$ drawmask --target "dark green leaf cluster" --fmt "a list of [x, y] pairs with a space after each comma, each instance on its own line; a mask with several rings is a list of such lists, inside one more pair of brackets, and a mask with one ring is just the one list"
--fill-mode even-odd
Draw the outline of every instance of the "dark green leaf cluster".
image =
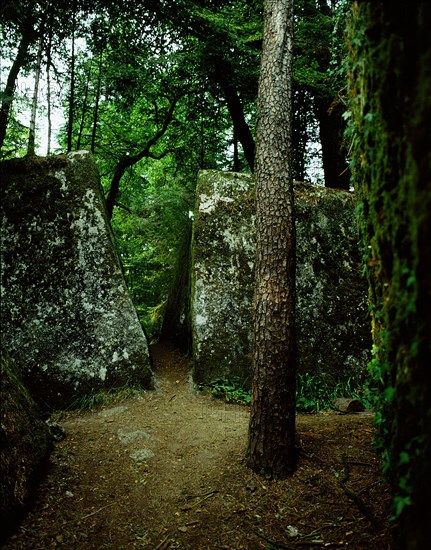
[[349, 379], [342, 381], [336, 381], [330, 377], [324, 376], [314, 376], [309, 373], [298, 373], [297, 377], [296, 398], [296, 408], [298, 412], [311, 413], [318, 413], [333, 408], [333, 401], [338, 398], [345, 398], [356, 399], [362, 402], [365, 408], [369, 408], [371, 404], [368, 398], [368, 393], [366, 384], [364, 380], [357, 380]]
[[210, 392], [215, 398], [222, 399], [229, 403], [244, 405], [250, 405], [251, 399], [251, 394], [250, 390], [246, 390], [238, 377], [236, 376], [231, 379], [223, 378], [214, 382], [210, 388]]

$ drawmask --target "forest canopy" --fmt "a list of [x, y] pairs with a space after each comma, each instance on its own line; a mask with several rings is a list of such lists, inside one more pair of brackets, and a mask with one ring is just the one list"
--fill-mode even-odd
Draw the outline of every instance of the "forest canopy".
[[[262, 38], [263, 1], [143, 1], [125, 4], [104, 0], [93, 2], [77, 0], [65, 6], [37, 1], [18, 2], [9, 0], [3, 3], [0, 12], [2, 42], [0, 138], [1, 159], [38, 153], [42, 155], [85, 149], [92, 151], [99, 166], [109, 211], [130, 286], [142, 320], [149, 331], [157, 335], [157, 325], [166, 300], [178, 245], [188, 228], [189, 213], [193, 208], [196, 174], [201, 169], [217, 169], [249, 172], [253, 170], [257, 90]], [[295, 3], [295, 44], [293, 108], [294, 179], [348, 189], [350, 185], [343, 134], [345, 105], [342, 61], [344, 49], [341, 24], [344, 4], [302, 0]]]

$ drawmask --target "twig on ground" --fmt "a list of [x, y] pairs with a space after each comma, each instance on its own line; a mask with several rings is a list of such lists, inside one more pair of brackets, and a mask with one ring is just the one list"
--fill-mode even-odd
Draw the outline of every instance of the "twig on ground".
[[374, 514], [365, 503], [362, 498], [346, 487], [345, 484], [348, 481], [350, 474], [349, 466], [347, 462], [347, 456], [343, 453], [342, 460], [345, 474], [342, 480], [339, 479], [338, 482], [341, 487], [346, 495], [355, 503], [357, 507], [361, 512], [369, 521], [376, 530], [379, 531], [383, 529], [382, 523]]
[[159, 543], [155, 549], [156, 550], [161, 550], [164, 546], [169, 537], [169, 533], [168, 533], [163, 540]]
[[88, 514], [82, 517], [81, 520], [85, 519], [94, 515], [100, 512], [108, 507], [113, 505], [115, 503], [111, 503], [109, 504], [104, 506], [99, 509]]
[[205, 498], [208, 498], [219, 492], [218, 490], [211, 490], [211, 491], [201, 494], [188, 495], [186, 498], [186, 500], [191, 500], [195, 498], [199, 498], [206, 497], [202, 500], [205, 500]]
[[270, 538], [263, 534], [262, 532], [256, 531], [256, 535], [268, 542], [270, 544], [278, 549], [285, 550], [293, 550], [294, 546], [288, 546], [281, 542]]
[[348, 464], [352, 465], [369, 466], [374, 467], [378, 467], [378, 465], [369, 462], [357, 461], [350, 460], [349, 459]]
[[295, 543], [295, 547], [302, 546], [322, 546], [327, 547], [342, 546], [345, 544], [342, 542], [327, 542], [315, 540], [311, 541], [299, 541]]

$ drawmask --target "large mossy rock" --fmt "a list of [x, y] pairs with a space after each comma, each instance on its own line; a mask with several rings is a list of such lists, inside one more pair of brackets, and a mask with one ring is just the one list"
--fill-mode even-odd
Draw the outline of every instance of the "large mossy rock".
[[112, 388], [134, 383], [149, 387], [153, 384], [148, 344], [129, 296], [107, 216], [103, 194], [96, 165], [88, 152], [76, 152], [65, 156], [10, 160], [0, 164], [1, 186], [1, 258], [2, 268], [1, 281], [2, 289], [1, 330], [9, 352], [18, 365], [28, 388], [38, 402], [46, 408], [63, 408], [85, 395], [103, 388]]
[[32, 486], [39, 470], [47, 458], [51, 448], [51, 438], [48, 426], [42, 419], [40, 411], [24, 386], [18, 369], [7, 353], [1, 341], [0, 374], [0, 411], [1, 415], [0, 430], [0, 523], [2, 527], [0, 531], [0, 539], [7, 534], [6, 531], [18, 518], [28, 501]]
[[[361, 272], [354, 195], [350, 193], [297, 182], [295, 189], [297, 244], [297, 309], [298, 371], [329, 377], [335, 382], [359, 377], [365, 371], [371, 347], [367, 299], [367, 283]], [[251, 370], [255, 237], [255, 193], [252, 176], [212, 171], [201, 171], [198, 181], [192, 250], [192, 338], [195, 382], [207, 384], [221, 378], [232, 378], [237, 375], [246, 386], [251, 383]]]

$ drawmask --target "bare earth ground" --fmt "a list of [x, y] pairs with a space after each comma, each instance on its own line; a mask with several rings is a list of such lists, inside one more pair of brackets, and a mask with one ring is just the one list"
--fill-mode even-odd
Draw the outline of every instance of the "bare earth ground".
[[371, 415], [329, 413], [314, 415], [299, 415], [297, 423], [300, 458], [297, 472], [287, 481], [267, 481], [246, 468], [244, 461], [248, 422], [248, 408], [232, 405], [194, 391], [189, 382], [189, 361], [168, 345], [158, 344], [153, 351], [158, 382], [157, 390], [93, 412], [68, 414], [61, 422], [66, 431], [67, 437], [55, 447], [48, 475], [39, 488], [33, 507], [19, 529], [1, 548], [8, 549], [45, 549], [54, 548], [81, 549], [255, 549], [348, 547], [352, 549], [376, 550], [395, 548], [386, 518], [390, 491], [380, 477], [379, 461], [372, 447], [373, 432]]

